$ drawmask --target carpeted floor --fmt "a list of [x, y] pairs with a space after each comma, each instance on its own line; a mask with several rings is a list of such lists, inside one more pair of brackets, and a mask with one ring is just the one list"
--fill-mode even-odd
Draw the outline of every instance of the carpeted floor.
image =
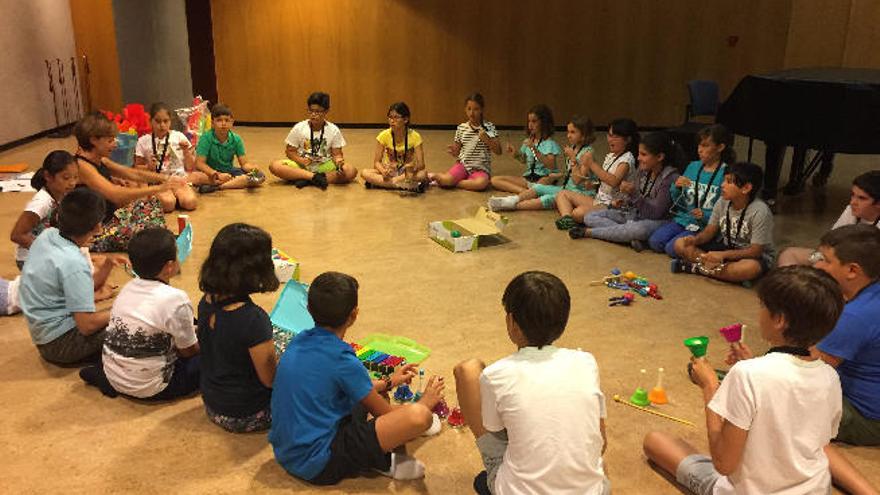
[[[702, 403], [698, 389], [688, 382], [684, 369], [689, 354], [680, 342], [689, 335], [717, 335], [716, 328], [736, 322], [756, 325], [758, 305], [752, 290], [691, 276], [670, 274], [668, 258], [598, 241], [572, 241], [553, 227], [553, 212], [514, 212], [504, 234], [511, 242], [464, 254], [451, 254], [427, 238], [427, 222], [471, 215], [492, 194], [433, 189], [420, 197], [404, 197], [392, 192], [365, 190], [360, 183], [321, 191], [311, 187], [302, 190], [271, 180], [261, 190], [224, 192], [201, 197], [198, 211], [189, 213], [195, 228], [194, 252], [172, 284], [187, 291], [194, 302], [198, 302], [197, 272], [217, 231], [228, 223], [244, 220], [271, 232], [275, 245], [301, 261], [303, 281], [330, 269], [350, 273], [360, 281], [360, 318], [347, 337], [352, 341], [378, 331], [410, 337], [434, 350], [425, 364], [428, 374], [442, 374], [448, 379], [447, 400], [456, 403], [451, 368], [461, 359], [479, 357], [490, 363], [514, 351], [506, 335], [500, 299], [506, 283], [519, 272], [541, 268], [564, 279], [574, 299], [569, 326], [558, 344], [591, 351], [599, 362], [603, 389], [608, 401], [608, 449], [604, 459], [615, 493], [679, 493], [677, 489], [647, 464], [640, 443], [646, 432], [655, 428], [680, 435], [706, 450]], [[316, 489], [289, 477], [275, 462], [265, 434], [229, 435], [207, 421], [200, 396], [163, 405], [146, 405], [121, 398], [109, 399], [80, 382], [75, 369], [58, 368], [41, 360], [31, 342], [23, 316], [0, 317], [0, 403], [4, 404], [0, 433], [4, 461], [0, 467], [0, 492], [7, 493], [206, 493], [293, 491], [323, 493], [469, 493], [473, 477], [482, 467], [468, 430], [445, 429], [438, 437], [414, 442], [411, 451], [427, 464], [427, 477], [419, 483], [394, 482], [382, 477], [349, 480], [333, 488]], [[874, 157], [841, 156], [829, 186], [780, 201], [775, 230], [778, 245], [811, 244], [832, 224], [848, 199], [850, 181], [857, 173], [877, 167]], [[639, 383], [639, 370], [645, 368], [653, 381], [657, 367], [665, 367], [670, 404], [660, 410], [695, 422], [699, 427], [687, 427], [613, 403], [613, 394], [629, 395]], [[605, 301], [614, 293], [607, 288], [588, 286], [614, 267], [634, 271], [659, 284], [664, 300], [639, 299], [632, 307], [608, 308]], [[240, 128], [251, 160], [263, 166], [281, 155], [287, 128]], [[74, 149], [74, 141], [42, 139], [0, 154], [0, 163], [28, 162], [35, 169], [50, 149]], [[363, 169], [371, 161], [376, 130], [347, 130], [346, 160]], [[444, 151], [453, 131], [425, 131], [428, 170], [445, 171], [453, 161]], [[9, 232], [30, 193], [1, 193], [0, 198], [0, 232]], [[846, 455], [876, 483], [880, 484], [880, 449], [845, 448]], [[12, 242], [1, 242], [0, 277], [16, 276]], [[495, 161], [495, 173], [515, 173], [518, 165], [508, 155]], [[708, 357], [720, 365], [725, 348], [714, 339]], [[257, 295], [254, 299], [269, 312], [278, 293]], [[745, 340], [758, 352], [767, 348], [752, 331]], [[598, 157], [607, 152], [603, 134], [595, 145]], [[129, 280], [121, 271], [111, 278], [119, 285]], [[763, 148], [757, 145], [755, 157], [763, 157]], [[738, 148], [744, 157], [745, 143], [741, 138]]]

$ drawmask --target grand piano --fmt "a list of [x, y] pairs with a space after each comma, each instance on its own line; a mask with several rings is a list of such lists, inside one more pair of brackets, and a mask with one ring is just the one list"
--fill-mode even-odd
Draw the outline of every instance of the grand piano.
[[[851, 68], [801, 68], [784, 70], [762, 75], [750, 75], [741, 80], [728, 98], [719, 108], [717, 120], [736, 133], [750, 138], [749, 157], [751, 162], [752, 139], [762, 140], [766, 143], [764, 199], [775, 200], [784, 153], [787, 146], [794, 146], [791, 172], [785, 192], [794, 194], [802, 190], [807, 179], [819, 168], [813, 183], [823, 185], [832, 171], [834, 153], [861, 154], [880, 154], [880, 70]], [[808, 161], [809, 150], [815, 150]]]

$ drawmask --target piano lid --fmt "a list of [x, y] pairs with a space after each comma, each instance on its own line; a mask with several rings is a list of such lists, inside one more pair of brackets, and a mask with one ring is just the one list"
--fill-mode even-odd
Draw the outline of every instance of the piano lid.
[[779, 71], [760, 75], [750, 75], [741, 80], [729, 97], [720, 106], [717, 121], [727, 126], [736, 133], [770, 142], [792, 146], [796, 145], [833, 152], [860, 154], [880, 154], [880, 70], [855, 68], [800, 68]]

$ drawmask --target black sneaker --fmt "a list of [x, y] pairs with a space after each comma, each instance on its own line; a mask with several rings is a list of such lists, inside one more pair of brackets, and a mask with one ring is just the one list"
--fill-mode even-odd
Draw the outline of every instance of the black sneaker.
[[488, 480], [487, 471], [483, 470], [474, 479], [473, 483], [473, 487], [476, 494], [481, 495], [491, 495], [491, 492], [488, 487]]
[[197, 191], [201, 194], [207, 194], [215, 192], [219, 190], [219, 186], [212, 184], [204, 184], [198, 186]]
[[293, 183], [298, 189], [301, 189], [310, 185], [312, 181], [303, 179], [297, 179], [299, 180], [294, 180]]
[[104, 374], [103, 369], [99, 369], [100, 364], [85, 367], [79, 370], [79, 376], [86, 384], [97, 387], [106, 397], [115, 398], [120, 394], [113, 388]]
[[645, 250], [646, 247], [644, 241], [640, 240], [632, 240], [630, 243], [631, 248], [637, 252], [639, 253]]
[[328, 186], [327, 178], [325, 173], [318, 172], [314, 174], [310, 182], [310, 183], [323, 190], [326, 190]]
[[671, 262], [670, 268], [672, 273], [698, 273], [698, 265], [689, 262], [683, 259], [679, 258], [674, 258]]
[[568, 230], [568, 234], [571, 239], [581, 239], [585, 237], [586, 228], [582, 226], [577, 226]]

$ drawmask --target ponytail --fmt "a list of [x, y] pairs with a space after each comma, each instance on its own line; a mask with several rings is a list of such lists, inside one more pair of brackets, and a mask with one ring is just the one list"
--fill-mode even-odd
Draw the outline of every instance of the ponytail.
[[45, 173], [53, 176], [64, 170], [66, 167], [75, 162], [75, 157], [68, 152], [63, 150], [54, 150], [46, 156], [40, 169], [37, 170], [32, 177], [30, 183], [32, 188], [38, 191], [46, 186], [46, 182]]
[[633, 156], [633, 157], [637, 159], [640, 140], [637, 124], [632, 119], [626, 118], [621, 118], [619, 119], [615, 119], [609, 126], [609, 131], [618, 136], [629, 138], [628, 144], [626, 146], [625, 151], [629, 151]]
[[641, 144], [653, 155], [663, 154], [663, 167], [670, 166], [681, 172], [687, 163], [687, 157], [681, 146], [676, 142], [672, 138], [667, 132], [661, 131], [647, 133], [641, 141]]

